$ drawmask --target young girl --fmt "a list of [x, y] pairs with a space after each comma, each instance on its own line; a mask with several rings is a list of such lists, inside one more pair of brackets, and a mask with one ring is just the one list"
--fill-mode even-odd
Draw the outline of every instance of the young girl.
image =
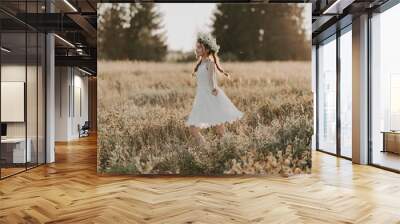
[[215, 126], [218, 136], [221, 137], [224, 135], [224, 123], [226, 122], [230, 123], [241, 118], [244, 114], [236, 108], [217, 83], [217, 76], [216, 69], [229, 78], [229, 74], [224, 71], [221, 67], [218, 60], [217, 53], [220, 47], [216, 44], [216, 40], [209, 34], [203, 33], [199, 33], [196, 44], [196, 57], [200, 59], [194, 69], [193, 76], [196, 76], [197, 84], [196, 93], [191, 112], [185, 124], [185, 125], [189, 127], [191, 133], [196, 139], [199, 144], [203, 144], [206, 142], [204, 138], [200, 133], [200, 129]]

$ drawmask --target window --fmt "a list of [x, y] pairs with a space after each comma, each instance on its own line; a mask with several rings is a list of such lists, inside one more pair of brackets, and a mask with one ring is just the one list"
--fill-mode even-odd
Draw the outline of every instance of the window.
[[350, 158], [352, 157], [352, 38], [351, 25], [342, 30], [340, 38], [340, 145], [340, 152], [342, 156]]
[[371, 70], [371, 97], [370, 101], [372, 110], [370, 112], [371, 120], [372, 160], [373, 164], [397, 170], [400, 170], [400, 100], [400, 65], [399, 61], [400, 43], [400, 33], [398, 27], [398, 21], [400, 21], [400, 4], [399, 4], [379, 14], [375, 14], [371, 19]]
[[318, 52], [318, 149], [332, 153], [336, 153], [336, 35], [331, 36], [333, 37], [327, 39], [326, 41], [319, 45]]

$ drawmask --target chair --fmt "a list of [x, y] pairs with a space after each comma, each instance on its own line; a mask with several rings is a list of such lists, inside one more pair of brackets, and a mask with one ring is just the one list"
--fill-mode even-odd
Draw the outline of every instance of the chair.
[[80, 128], [80, 124], [78, 124], [79, 138], [83, 137], [87, 137], [89, 134], [90, 124], [89, 126], [89, 121], [85, 121], [85, 122]]

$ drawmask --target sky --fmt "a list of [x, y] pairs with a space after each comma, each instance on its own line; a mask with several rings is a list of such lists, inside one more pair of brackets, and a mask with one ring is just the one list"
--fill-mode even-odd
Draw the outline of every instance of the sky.
[[210, 32], [211, 21], [211, 17], [212, 13], [216, 6], [216, 3], [158, 3], [157, 6], [162, 14], [163, 18], [162, 23], [166, 32], [168, 48], [172, 50], [179, 50], [188, 51], [193, 49], [195, 44], [195, 40], [197, 31], [203, 31]]
[[[216, 7], [216, 3], [159, 3], [155, 5], [163, 16], [162, 24], [164, 27], [163, 29], [166, 34], [167, 42], [169, 50], [175, 50], [190, 51], [194, 49], [196, 35], [197, 31], [203, 31], [210, 32], [212, 23], [211, 18]], [[308, 32], [311, 32], [311, 3], [304, 4], [305, 7], [306, 5], [304, 14], [306, 19], [305, 23], [305, 27]]]

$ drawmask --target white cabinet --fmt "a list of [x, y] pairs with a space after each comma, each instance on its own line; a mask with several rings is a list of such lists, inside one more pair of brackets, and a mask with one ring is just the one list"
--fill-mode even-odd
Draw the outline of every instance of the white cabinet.
[[31, 150], [32, 142], [30, 138], [27, 138], [27, 149], [25, 152], [25, 138], [6, 138], [8, 139], [3, 139], [1, 140], [1, 144], [12, 148], [12, 162], [15, 163], [20, 163], [31, 162], [31, 156], [32, 158]]

